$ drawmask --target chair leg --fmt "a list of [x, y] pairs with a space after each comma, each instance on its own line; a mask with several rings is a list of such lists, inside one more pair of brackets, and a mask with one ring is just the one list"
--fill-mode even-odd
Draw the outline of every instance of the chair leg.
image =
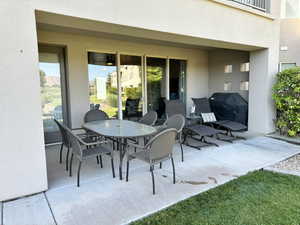
[[112, 172], [113, 178], [115, 178], [115, 171], [114, 166], [114, 162], [113, 158], [111, 158], [111, 162]]
[[77, 174], [77, 187], [80, 187], [80, 177], [81, 163], [83, 162], [79, 161], [78, 169]]
[[97, 163], [99, 166], [99, 156], [96, 156]]
[[69, 169], [69, 176], [72, 177], [72, 171], [73, 157], [73, 152], [71, 155]]
[[155, 183], [153, 170], [154, 170], [153, 166], [150, 167], [150, 168], [152, 179], [153, 195], [155, 195]]
[[182, 143], [180, 141], [181, 153], [182, 162], [184, 162], [184, 156]]
[[129, 160], [127, 160], [126, 174], [126, 182], [128, 182], [129, 170]]
[[171, 158], [173, 173], [173, 184], [177, 183], [176, 182], [175, 175], [175, 169], [173, 157]]
[[66, 158], [66, 171], [68, 171], [69, 157], [70, 148], [68, 145], [68, 148]]
[[99, 156], [100, 162], [100, 167], [103, 168], [103, 166], [102, 155]]
[[59, 162], [61, 165], [62, 161], [62, 156], [63, 148], [64, 144], [62, 142], [59, 154]]

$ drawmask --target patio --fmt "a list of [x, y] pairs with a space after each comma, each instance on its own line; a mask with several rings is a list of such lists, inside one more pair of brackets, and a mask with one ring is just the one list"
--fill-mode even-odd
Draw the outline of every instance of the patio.
[[47, 161], [49, 190], [44, 193], [3, 203], [1, 213], [2, 222], [6, 225], [74, 225], [79, 224], [100, 225], [126, 224], [187, 198], [227, 182], [250, 171], [260, 169], [276, 163], [300, 152], [300, 147], [281, 141], [265, 137], [247, 134], [247, 140], [236, 142], [232, 144], [220, 142], [221, 148], [212, 147], [204, 148], [200, 151], [184, 146], [185, 152], [185, 163], [180, 162], [180, 147], [176, 145], [174, 151], [177, 182], [174, 186], [172, 182], [172, 171], [170, 163], [164, 163], [162, 169], [155, 167], [157, 194], [153, 197], [152, 192], [151, 179], [148, 166], [136, 160], [132, 160], [129, 182], [121, 181], [117, 178], [112, 179], [108, 158], [104, 158], [104, 168], [100, 168], [95, 159], [82, 167], [82, 180], [80, 189], [76, 187], [76, 176], [69, 178], [63, 164], [58, 164], [58, 145], [47, 148]]

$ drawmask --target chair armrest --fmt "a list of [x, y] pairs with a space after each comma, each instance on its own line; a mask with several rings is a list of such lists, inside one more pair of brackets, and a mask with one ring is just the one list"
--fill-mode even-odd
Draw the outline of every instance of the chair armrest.
[[97, 141], [88, 143], [80, 139], [79, 138], [79, 142], [83, 145], [88, 146], [92, 146], [96, 145], [103, 144], [107, 143], [107, 141]]
[[128, 146], [141, 149], [146, 149], [144, 145], [142, 145], [131, 143], [127, 143]]

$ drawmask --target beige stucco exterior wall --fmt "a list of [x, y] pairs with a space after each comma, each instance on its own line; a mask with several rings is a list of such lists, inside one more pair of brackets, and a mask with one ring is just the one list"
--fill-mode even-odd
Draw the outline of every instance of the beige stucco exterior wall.
[[285, 63], [296, 63], [298, 67], [300, 64], [300, 18], [296, 18], [294, 19], [282, 19], [281, 21], [280, 42], [280, 46], [282, 47], [286, 47], [289, 49], [280, 51], [280, 62]]
[[[250, 62], [253, 61], [253, 71], [250, 75], [250, 83], [252, 76], [254, 93], [250, 100], [251, 116], [253, 124], [252, 128], [256, 130], [262, 128], [263, 132], [270, 130], [270, 119], [272, 115], [272, 110], [269, 89], [264, 91], [264, 83], [272, 81], [275, 66], [278, 60], [278, 49], [277, 36], [279, 32], [277, 20], [261, 15], [224, 5], [212, 0], [167, 0], [163, 1], [155, 0], [150, 1], [94, 0], [29, 0], [25, 1], [11, 0], [9, 1], [0, 1], [0, 23], [1, 27], [0, 46], [1, 51], [0, 69], [1, 73], [0, 84], [0, 117], [1, 123], [0, 136], [2, 146], [0, 152], [0, 201], [38, 192], [47, 189], [47, 181], [40, 100], [40, 90], [38, 76], [38, 59], [35, 10], [39, 10], [108, 23], [124, 25], [125, 29], [109, 30], [109, 25], [107, 32], [122, 33], [131, 36], [137, 35], [141, 37], [158, 39], [162, 37], [173, 42], [179, 41], [190, 42], [190, 44], [226, 48], [254, 50], [264, 48], [270, 50], [262, 50], [254, 52], [250, 56]], [[70, 37], [68, 45], [69, 65], [69, 73], [72, 78], [70, 85], [74, 89], [70, 91], [82, 93], [77, 99], [71, 99], [71, 104], [77, 101], [82, 102], [73, 106], [71, 112], [79, 112], [73, 119], [79, 121], [87, 103], [83, 104], [87, 97], [87, 86], [83, 87], [82, 83], [87, 83], [85, 49], [98, 50], [99, 40], [89, 38], [90, 44], [77, 46], [79, 40], [87, 38]], [[147, 54], [180, 56], [189, 54], [190, 72], [195, 80], [188, 80], [190, 95], [200, 95], [208, 91], [204, 84], [207, 84], [206, 53], [202, 52], [196, 53], [189, 50], [162, 48], [153, 47], [153, 49], [147, 49]], [[134, 44], [115, 44], [123, 51], [132, 52], [145, 47]], [[272, 10], [277, 16], [277, 0], [272, 5]], [[255, 110], [260, 104], [266, 104], [263, 111]], [[150, 34], [153, 30], [161, 33], [156, 33]], [[53, 34], [51, 41], [56, 40]], [[134, 33], [130, 27], [136, 28]], [[108, 41], [104, 48], [108, 48]], [[256, 93], [262, 94], [257, 97]]]
[[[232, 92], [239, 93], [244, 99], [248, 100], [248, 91], [240, 91], [240, 85], [241, 81], [249, 81], [249, 72], [240, 72], [240, 64], [249, 62], [249, 52], [242, 51], [224, 50], [215, 50], [209, 52], [208, 56], [209, 68], [209, 96], [216, 92], [224, 92], [224, 82], [232, 82], [232, 89], [227, 92]], [[232, 65], [232, 73], [225, 73], [224, 70], [226, 65]]]
[[187, 74], [187, 96], [188, 108], [190, 107], [191, 101], [191, 97], [199, 97], [206, 96], [208, 91], [208, 66], [207, 51], [184, 48], [169, 47], [158, 45], [137, 43], [128, 41], [123, 41], [83, 35], [77, 35], [64, 33], [44, 31], [38, 31], [38, 42], [66, 46], [67, 53], [69, 84], [69, 90], [71, 121], [73, 127], [79, 127], [82, 125], [84, 113], [89, 110], [88, 85], [88, 71], [87, 52], [91, 51], [107, 53], [113, 53], [128, 54], [144, 56], [151, 56], [167, 58], [184, 59], [188, 61]]
[[22, 8], [14, 7], [17, 1], [0, 1], [0, 24], [1, 28], [0, 43], [0, 48], [2, 52], [0, 59], [0, 137], [1, 144], [0, 155], [0, 201], [42, 191], [47, 189], [47, 182], [46, 165], [44, 149], [43, 130], [41, 116], [41, 101], [39, 93], [38, 62], [37, 42], [34, 12], [28, 5], [22, 5]]

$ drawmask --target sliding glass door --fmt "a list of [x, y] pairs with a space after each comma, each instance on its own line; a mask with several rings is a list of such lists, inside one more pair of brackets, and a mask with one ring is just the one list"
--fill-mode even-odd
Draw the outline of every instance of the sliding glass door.
[[140, 56], [124, 55], [120, 55], [120, 74], [121, 94], [122, 102], [123, 118], [128, 119], [141, 117], [143, 108], [143, 96], [142, 61], [142, 57]]
[[185, 60], [171, 59], [169, 59], [169, 99], [172, 100], [180, 100], [183, 102], [185, 102], [186, 95], [185, 97], [186, 90], [185, 92], [186, 86], [186, 64], [187, 64]]
[[90, 109], [100, 109], [107, 113], [111, 117], [117, 117], [118, 111], [118, 80], [116, 60], [116, 55], [114, 54], [100, 53], [88, 52], [88, 66], [89, 88], [89, 93]]
[[159, 119], [163, 117], [165, 112], [164, 105], [165, 99], [178, 100], [185, 102], [186, 82], [186, 68], [187, 62], [184, 60], [161, 58], [158, 57], [138, 56], [123, 54], [102, 53], [88, 52], [88, 68], [90, 105], [91, 109], [99, 109], [105, 111], [110, 117], [121, 118], [118, 113], [122, 113], [124, 119], [138, 118], [148, 111], [152, 110], [157, 112]]
[[157, 112], [159, 119], [164, 113], [164, 100], [166, 97], [166, 59], [162, 58], [148, 57], [146, 59], [146, 71], [147, 93], [147, 109], [148, 111], [152, 110]]
[[43, 122], [45, 143], [47, 144], [56, 143], [60, 141], [60, 134], [58, 128], [55, 123], [53, 119], [55, 119], [61, 122], [67, 123], [67, 115], [66, 92], [65, 72], [64, 55], [64, 48], [52, 46], [39, 45], [39, 71], [41, 92], [42, 108], [42, 116]]

